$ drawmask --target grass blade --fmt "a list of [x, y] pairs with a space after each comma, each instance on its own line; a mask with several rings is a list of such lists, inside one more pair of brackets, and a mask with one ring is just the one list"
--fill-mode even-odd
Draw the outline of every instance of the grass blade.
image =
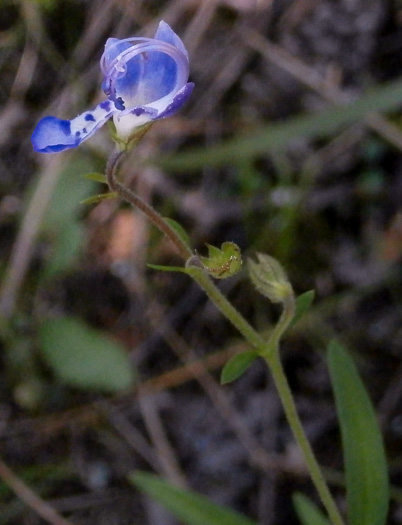
[[253, 158], [260, 155], [266, 155], [273, 151], [277, 153], [286, 149], [291, 141], [299, 137], [308, 138], [320, 138], [330, 136], [341, 128], [363, 120], [375, 111], [387, 111], [394, 110], [402, 104], [402, 78], [398, 80], [372, 88], [358, 99], [350, 103], [341, 105], [335, 105], [319, 113], [308, 115], [303, 115], [278, 123], [272, 123], [254, 132], [242, 137], [236, 137], [210, 148], [194, 148], [184, 153], [172, 156], [158, 157], [157, 163], [168, 169], [173, 169], [178, 172], [201, 168], [206, 165], [213, 166], [228, 164], [233, 164], [241, 160]]
[[240, 514], [230, 509], [211, 503], [207, 498], [192, 491], [186, 490], [176, 487], [152, 474], [141, 472], [137, 472], [129, 476], [130, 481], [149, 496], [167, 509], [183, 523], [189, 525], [257, 525], [255, 522]]
[[373, 406], [352, 360], [342, 346], [334, 341], [329, 345], [328, 358], [328, 364], [336, 402], [338, 417], [340, 423], [345, 467], [349, 525], [385, 525], [389, 502], [389, 485], [387, 464], [382, 437]]

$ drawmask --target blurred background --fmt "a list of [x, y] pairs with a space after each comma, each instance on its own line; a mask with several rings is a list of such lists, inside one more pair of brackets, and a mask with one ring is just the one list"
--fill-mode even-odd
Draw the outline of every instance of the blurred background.
[[[1, 476], [10, 478], [5, 468], [76, 525], [174, 525], [174, 517], [130, 486], [126, 476], [137, 469], [151, 471], [242, 512], [262, 525], [297, 524], [290, 497], [298, 489], [318, 501], [280, 408], [274, 386], [263, 364], [257, 361], [241, 379], [226, 387], [219, 386], [219, 373], [227, 358], [248, 347], [186, 275], [153, 271], [145, 263], [176, 265], [180, 262], [172, 246], [136, 211], [112, 198], [91, 206], [80, 201], [106, 188], [82, 175], [102, 171], [113, 146], [106, 127], [77, 149], [54, 155], [34, 154], [29, 138], [38, 120], [47, 114], [70, 119], [102, 100], [99, 60], [107, 37], [153, 36], [160, 19], [166, 20], [187, 45], [195, 91], [182, 112], [155, 125], [121, 166], [121, 175], [141, 197], [184, 226], [201, 256], [206, 254], [205, 243], [237, 242], [246, 258], [259, 250], [278, 258], [285, 267], [297, 294], [315, 289], [314, 305], [282, 344], [282, 357], [303, 423], [341, 508], [345, 507], [339, 434], [325, 359], [326, 346], [333, 336], [343, 341], [355, 359], [379, 415], [386, 442], [393, 486], [390, 525], [402, 524], [402, 378], [401, 272], [402, 250], [402, 85], [390, 91], [388, 85], [402, 75], [402, 3], [398, 0], [0, 0], [0, 424]], [[218, 285], [254, 326], [267, 331], [280, 312], [254, 291], [244, 271]], [[44, 523], [33, 506], [26, 505], [0, 480], [0, 525], [38, 525]]]

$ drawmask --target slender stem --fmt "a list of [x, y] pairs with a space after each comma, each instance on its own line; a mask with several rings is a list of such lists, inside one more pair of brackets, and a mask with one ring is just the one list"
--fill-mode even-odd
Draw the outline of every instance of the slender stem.
[[[116, 151], [109, 159], [106, 169], [106, 176], [111, 190], [119, 194], [121, 198], [130, 203], [141, 210], [155, 226], [173, 242], [182, 257], [186, 261], [193, 256], [191, 249], [185, 244], [175, 231], [163, 218], [160, 214], [133, 192], [122, 184], [116, 177], [116, 173], [118, 165], [124, 153], [123, 151]], [[225, 297], [215, 285], [203, 269], [194, 267], [190, 267], [188, 272], [204, 291], [211, 300], [227, 319], [232, 323], [251, 345], [260, 349], [264, 348], [264, 341], [261, 337]]]
[[3, 460], [0, 459], [0, 477], [8, 487], [10, 487], [19, 498], [47, 522], [52, 525], [73, 525], [72, 522], [64, 518], [52, 507], [35, 493], [5, 464]]
[[293, 290], [284, 300], [283, 303], [283, 310], [279, 320], [275, 326], [269, 338], [268, 343], [266, 343], [265, 348], [263, 354], [267, 353], [268, 355], [272, 352], [275, 352], [278, 347], [279, 349], [279, 343], [282, 336], [290, 324], [294, 317], [295, 309], [295, 300]]
[[250, 344], [260, 350], [264, 347], [265, 343], [263, 339], [219, 290], [212, 281], [208, 275], [203, 269], [193, 267], [188, 269], [191, 276], [205, 292], [209, 298], [223, 314], [237, 329]]
[[[196, 264], [187, 264], [188, 274], [194, 279], [224, 316], [233, 324], [248, 342], [258, 350], [270, 369], [274, 379], [289, 424], [303, 454], [312, 479], [331, 520], [334, 525], [344, 525], [340, 514], [330, 493], [317, 461], [299, 419], [294, 402], [279, 356], [279, 340], [293, 318], [295, 307], [293, 293], [284, 302], [284, 309], [280, 319], [267, 343], [233, 306], [214, 284], [203, 268], [199, 268]], [[119, 151], [110, 158], [106, 170], [107, 179], [111, 190], [116, 192], [126, 201], [143, 211], [152, 223], [173, 242], [183, 259], [187, 261], [194, 256], [190, 249], [167, 222], [150, 206], [141, 199], [133, 192], [120, 183], [116, 176], [117, 167], [124, 153]]]
[[310, 473], [313, 482], [324, 506], [333, 525], [344, 525], [344, 522], [330, 492], [310, 444], [306, 436], [296, 409], [293, 397], [279, 356], [278, 347], [276, 347], [275, 351], [269, 355], [264, 355], [263, 357], [271, 371], [279, 395], [285, 412], [288, 423], [301, 450]]
[[116, 176], [116, 172], [120, 161], [126, 152], [123, 151], [116, 151], [110, 158], [107, 164], [106, 171], [106, 175], [110, 189], [119, 194], [121, 198], [141, 210], [157, 228], [171, 240], [176, 247], [182, 257], [186, 260], [193, 255], [191, 249], [187, 246], [176, 232], [163, 218], [158, 212], [132, 191], [121, 183]]

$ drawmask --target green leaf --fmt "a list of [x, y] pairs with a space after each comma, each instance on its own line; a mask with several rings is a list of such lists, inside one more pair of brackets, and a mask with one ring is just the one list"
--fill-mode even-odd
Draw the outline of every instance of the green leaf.
[[152, 269], [157, 270], [171, 272], [177, 272], [189, 274], [189, 271], [184, 267], [167, 266], [161, 265], [149, 264], [148, 262], [147, 266]]
[[129, 476], [129, 480], [140, 489], [171, 512], [176, 517], [185, 524], [190, 525], [257, 525], [257, 523], [238, 513], [232, 510], [210, 502], [207, 498], [192, 491], [179, 488], [167, 482], [160, 479], [156, 476], [145, 472], [137, 472]]
[[77, 221], [69, 221], [65, 223], [64, 227], [60, 227], [58, 232], [52, 232], [51, 239], [51, 247], [49, 259], [46, 265], [43, 269], [43, 277], [48, 278], [66, 270], [77, 260], [81, 249], [85, 241], [85, 237], [82, 225]]
[[330, 525], [329, 520], [325, 516], [311, 500], [300, 493], [295, 493], [292, 498], [295, 510], [298, 517], [300, 521], [303, 525]]
[[108, 199], [112, 199], [117, 197], [119, 195], [115, 192], [106, 192], [106, 193], [94, 195], [85, 199], [80, 201], [80, 204], [86, 205], [90, 204], [94, 204]]
[[207, 257], [201, 257], [201, 260], [207, 273], [209, 273], [212, 277], [221, 279], [233, 276], [240, 271], [242, 264], [241, 252], [239, 247], [233, 242], [224, 242], [220, 249], [211, 245], [207, 245], [209, 256]]
[[231, 382], [235, 380], [241, 376], [249, 367], [259, 355], [256, 351], [245, 351], [234, 356], [228, 360], [223, 369], [221, 375], [221, 384], [226, 384]]
[[340, 422], [346, 477], [349, 525], [384, 525], [388, 514], [389, 498], [389, 482], [387, 464], [382, 436], [373, 406], [352, 360], [343, 346], [333, 340], [329, 345], [328, 356], [328, 364], [335, 397], [338, 416]]
[[60, 175], [43, 221], [42, 228], [45, 231], [58, 232], [59, 228], [63, 227], [67, 221], [78, 220], [83, 208], [78, 204], [96, 190], [96, 184], [92, 181], [80, 176], [84, 173], [93, 170], [94, 164], [87, 156], [74, 152]]
[[185, 245], [189, 247], [190, 247], [190, 239], [187, 233], [183, 227], [176, 221], [172, 219], [168, 218], [165, 217], [164, 220], [176, 233], [180, 238]]
[[314, 300], [315, 296], [315, 290], [310, 290], [298, 296], [296, 300], [295, 314], [289, 328], [293, 327], [302, 317], [308, 310], [311, 306]]
[[87, 390], [96, 390], [113, 393], [127, 390], [133, 385], [134, 379], [133, 369], [126, 351], [122, 346], [101, 332], [90, 327], [81, 321], [71, 317], [65, 317], [45, 321], [39, 328], [39, 338], [41, 350], [44, 359], [59, 379], [71, 386]]
[[84, 178], [107, 185], [108, 184], [106, 176], [102, 173], [96, 172], [90, 172], [92, 173], [88, 173], [84, 174]]
[[402, 105], [402, 78], [391, 82], [371, 88], [358, 99], [347, 104], [335, 105], [321, 112], [308, 115], [300, 115], [282, 122], [271, 122], [266, 126], [244, 136], [239, 136], [229, 139], [209, 148], [192, 148], [180, 154], [153, 157], [149, 162], [154, 162], [168, 169], [184, 172], [205, 167], [205, 165], [216, 166], [227, 164], [235, 164], [242, 161], [275, 152], [276, 153], [286, 150], [292, 140], [301, 137], [305, 140], [311, 138], [328, 137], [340, 129], [366, 118], [375, 111], [388, 111], [396, 109]]

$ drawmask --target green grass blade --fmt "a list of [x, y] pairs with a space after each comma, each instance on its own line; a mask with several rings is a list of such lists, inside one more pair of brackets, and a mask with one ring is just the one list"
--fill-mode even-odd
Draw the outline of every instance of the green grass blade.
[[245, 136], [232, 138], [216, 146], [207, 149], [203, 148], [194, 148], [186, 152], [172, 156], [158, 157], [156, 162], [166, 168], [178, 171], [185, 171], [204, 167], [205, 165], [214, 166], [229, 164], [233, 164], [245, 159], [251, 159], [257, 156], [285, 150], [291, 141], [299, 137], [308, 138], [320, 138], [330, 136], [342, 128], [364, 119], [374, 112], [395, 110], [402, 105], [402, 78], [398, 80], [372, 88], [355, 101], [347, 104], [333, 106], [319, 113], [308, 115], [303, 115], [278, 123], [270, 123], [256, 131]]
[[346, 481], [349, 525], [385, 525], [389, 503], [389, 484], [387, 464], [382, 437], [373, 406], [352, 360], [342, 346], [334, 341], [329, 345], [328, 356], [328, 364], [333, 387], [341, 431], [346, 477]]
[[330, 525], [329, 520], [325, 516], [311, 500], [300, 493], [293, 494], [293, 504], [297, 515], [302, 525]]
[[191, 491], [178, 488], [152, 474], [141, 472], [137, 472], [129, 476], [130, 481], [138, 488], [167, 509], [183, 523], [189, 525], [257, 525], [255, 522], [240, 514], [230, 509], [212, 503], [205, 497]]

